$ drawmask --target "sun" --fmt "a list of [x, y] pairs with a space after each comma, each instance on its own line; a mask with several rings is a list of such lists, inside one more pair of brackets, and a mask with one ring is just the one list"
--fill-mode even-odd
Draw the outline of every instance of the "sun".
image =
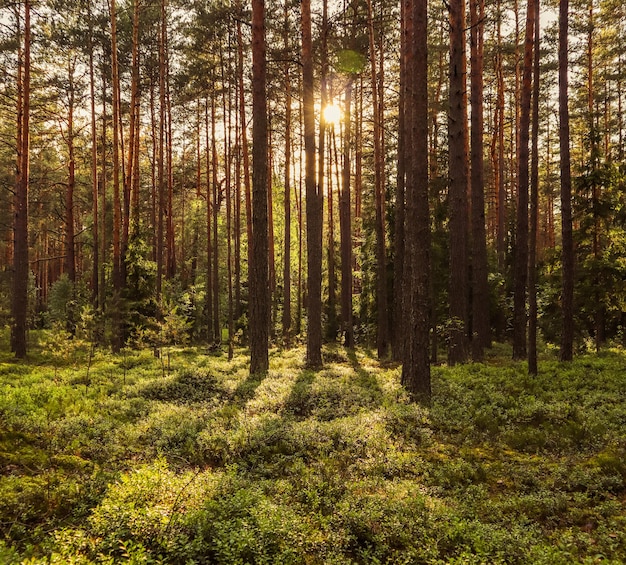
[[329, 103], [324, 107], [323, 114], [326, 124], [333, 126], [340, 123], [342, 118], [342, 113], [341, 108], [333, 103]]

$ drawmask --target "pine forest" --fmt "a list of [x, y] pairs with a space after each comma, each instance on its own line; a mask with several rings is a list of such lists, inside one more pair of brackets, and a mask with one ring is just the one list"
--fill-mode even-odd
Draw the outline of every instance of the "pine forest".
[[626, 563], [626, 6], [621, 0], [272, 0], [0, 0], [0, 563], [433, 564]]

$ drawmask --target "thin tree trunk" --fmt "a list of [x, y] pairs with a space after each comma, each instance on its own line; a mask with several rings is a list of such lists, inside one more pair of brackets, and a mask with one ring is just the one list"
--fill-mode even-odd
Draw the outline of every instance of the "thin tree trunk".
[[120, 98], [119, 70], [117, 48], [117, 23], [116, 0], [111, 0], [110, 16], [111, 20], [112, 77], [113, 95], [112, 105], [113, 109], [113, 229], [113, 290], [114, 294], [113, 303], [113, 351], [117, 353], [121, 349], [123, 340], [121, 324], [121, 295], [123, 283], [121, 244], [121, 210], [120, 187]]
[[519, 360], [525, 359], [527, 355], [527, 321], [526, 306], [528, 271], [528, 237], [529, 233], [528, 218], [529, 174], [529, 140], [532, 78], [533, 62], [534, 14], [534, 6], [535, 0], [528, 0], [524, 52], [523, 75], [520, 99], [520, 119], [518, 161], [518, 194], [516, 220], [516, 232], [514, 278], [513, 344], [513, 358]]
[[374, 116], [373, 127], [374, 147], [375, 189], [376, 229], [376, 256], [377, 274], [376, 278], [377, 318], [377, 341], [378, 357], [383, 358], [387, 356], [389, 351], [389, 325], [386, 268], [385, 224], [384, 211], [384, 157], [382, 149], [382, 130], [380, 120], [380, 106], [382, 102], [379, 98], [379, 94], [377, 75], [373, 17], [371, 0], [368, 0], [368, 28], [371, 71], [372, 100]]
[[[321, 44], [320, 49], [320, 111], [317, 155], [318, 159], [317, 176], [318, 180], [317, 187], [318, 192], [323, 202], [324, 194], [325, 190], [324, 186], [326, 178], [326, 137], [327, 126], [325, 118], [325, 109], [328, 103], [327, 81], [328, 67], [328, 49], [327, 45], [328, 39], [328, 4], [327, 0], [323, 0], [322, 5], [322, 21], [320, 33], [320, 40]], [[319, 213], [323, 215], [323, 203]], [[323, 225], [323, 216], [319, 222]], [[328, 321], [326, 327], [326, 333], [328, 333]], [[329, 284], [331, 274], [329, 268]], [[321, 229], [323, 234], [323, 227]]]
[[450, 324], [448, 354], [448, 361], [451, 365], [467, 361], [467, 345], [468, 317], [467, 299], [468, 277], [467, 260], [468, 178], [466, 102], [465, 59], [465, 13], [463, 0], [451, 0], [450, 5], [450, 88], [449, 101], [450, 105], [449, 122], [449, 168], [450, 182], [449, 186], [450, 262], [449, 303]]
[[540, 56], [540, 24], [539, 17], [540, 11], [539, 0], [534, 0], [534, 38], [533, 71], [532, 127], [532, 136], [530, 193], [530, 219], [528, 277], [529, 309], [528, 356], [528, 373], [535, 376], [538, 372], [537, 359], [537, 251], [539, 188], [539, 148], [538, 144], [539, 132]]
[[[66, 141], [68, 149], [68, 178], [66, 190], [65, 207], [65, 249], [64, 270], [72, 284], [76, 282], [75, 232], [74, 209], [74, 197], [76, 185], [75, 158], [75, 140], [74, 123], [75, 101], [74, 73], [75, 61], [70, 60], [68, 64], [68, 81], [67, 85], [68, 103], [68, 116]], [[68, 320], [68, 325], [72, 326], [72, 320]]]
[[213, 296], [213, 341], [216, 346], [221, 343], [221, 333], [219, 309], [219, 296], [220, 292], [219, 275], [218, 215], [221, 204], [217, 171], [218, 163], [216, 124], [216, 105], [215, 98], [211, 99], [211, 135], [212, 141], [211, 145], [212, 193], [212, 219], [213, 241], [213, 272], [212, 276]]
[[574, 253], [572, 223], [572, 201], [570, 146], [569, 108], [568, 93], [568, 37], [569, 17], [568, 10], [569, 4], [568, 0], [560, 0], [559, 7], [559, 50], [558, 54], [559, 68], [559, 108], [560, 124], [559, 129], [560, 151], [561, 205], [562, 241], [562, 329], [560, 355], [561, 361], [571, 361], [573, 357], [574, 319], [573, 297], [574, 293]]
[[484, 0], [470, 0], [471, 26], [471, 186], [472, 240], [472, 352], [474, 361], [482, 361], [484, 347], [490, 346], [488, 270], [486, 234], [485, 227], [483, 131], [484, 126], [483, 109], [483, 71]]
[[161, 0], [161, 9], [160, 30], [158, 46], [159, 51], [158, 55], [159, 77], [159, 134], [157, 164], [158, 170], [158, 199], [157, 232], [156, 259], [157, 264], [156, 297], [158, 302], [161, 296], [163, 273], [164, 275], [164, 249], [165, 221], [164, 215], [166, 211], [165, 200], [166, 179], [165, 174], [165, 127], [166, 115], [165, 106], [166, 102], [165, 41], [166, 30], [165, 29], [165, 0]]
[[[139, 182], [139, 173], [138, 169], [139, 157], [138, 153], [140, 136], [139, 125], [140, 98], [139, 89], [139, 24], [140, 0], [134, 0], [132, 27], [131, 97], [130, 102], [130, 109], [128, 155], [126, 168], [125, 191], [125, 203], [126, 213], [132, 212], [132, 231], [134, 236], [138, 236], [139, 228], [139, 196], [138, 192]], [[125, 221], [125, 246], [128, 247], [129, 234], [128, 217]]]
[[166, 225], [167, 239], [167, 256], [166, 271], [168, 279], [172, 279], [176, 274], [177, 266], [174, 225], [173, 192], [174, 190], [173, 175], [173, 127], [169, 69], [170, 65], [169, 58], [169, 40], [167, 32], [167, 27], [165, 27], [164, 42], [164, 60], [166, 107], [166, 137], [167, 141], [166, 145], [167, 183], [167, 210], [166, 217], [167, 221]]
[[[303, 159], [300, 157], [299, 162], [298, 183], [296, 188], [294, 185], [294, 195], [297, 205], [298, 227], [298, 280], [296, 320], [296, 335], [302, 334], [303, 301], [303, 242], [304, 238], [303, 213], [303, 182], [304, 174]], [[298, 121], [301, 132], [303, 130], [303, 100], [299, 96], [299, 107]], [[300, 135], [299, 151], [300, 155], [304, 155], [304, 142], [303, 135]], [[302, 92], [302, 78], [300, 75], [298, 83], [298, 91]]]
[[264, 0], [252, 0], [252, 44], [253, 66], [253, 164], [252, 239], [253, 251], [251, 255], [250, 274], [250, 349], [251, 353], [250, 374], [265, 374], [269, 368], [268, 346], [269, 312], [268, 269], [267, 261], [268, 253], [268, 182], [267, 174], [268, 146], [267, 104], [266, 85], [266, 57], [264, 7]]
[[237, 19], [237, 33], [238, 55], [240, 63], [240, 72], [238, 73], [239, 87], [239, 104], [241, 124], [242, 149], [244, 170], [244, 186], [245, 198], [246, 220], [247, 245], [248, 253], [248, 264], [250, 264], [252, 249], [252, 203], [250, 177], [250, 164], [247, 131], [246, 111], [243, 78], [243, 42], [241, 28], [241, 22]]
[[14, 199], [14, 239], [12, 307], [11, 348], [17, 358], [24, 358], [27, 353], [28, 280], [29, 276], [28, 219], [28, 203], [30, 160], [30, 99], [31, 47], [30, 0], [24, 0], [24, 26], [23, 49], [18, 56], [18, 79], [17, 138], [18, 156], [15, 194]]
[[405, 334], [403, 324], [404, 320], [403, 311], [404, 295], [403, 280], [405, 253], [405, 184], [407, 168], [409, 158], [410, 136], [410, 105], [407, 99], [410, 94], [409, 83], [411, 77], [407, 69], [407, 65], [410, 59], [409, 50], [413, 36], [413, 14], [408, 12], [412, 10], [412, 0], [401, 0], [401, 23], [400, 85], [399, 102], [397, 176], [393, 252], [393, 322], [391, 329], [392, 357], [396, 360], [401, 360]]
[[[291, 323], [291, 142], [291, 108], [292, 102], [290, 68], [286, 63], [285, 68], [285, 86], [286, 90], [285, 111], [285, 159], [284, 182], [284, 228], [285, 232], [284, 243], [283, 284], [283, 303], [282, 332], [284, 345], [289, 347], [290, 343]], [[287, 4], [285, 6], [284, 48], [286, 53], [289, 48], [289, 25]]]
[[267, 160], [268, 164], [268, 189], [267, 193], [268, 199], [268, 268], [270, 299], [270, 309], [269, 338], [273, 341], [275, 337], [275, 330], [277, 319], [276, 273], [275, 248], [273, 196], [273, 155], [272, 132], [271, 117], [268, 115], [268, 156]]
[[350, 77], [345, 89], [344, 108], [344, 132], [342, 182], [339, 205], [340, 225], [341, 265], [341, 322], [345, 348], [354, 348], [354, 337], [352, 305], [352, 260], [352, 235], [350, 179], [351, 122], [352, 88], [352, 77]]
[[205, 131], [206, 145], [205, 149], [206, 157], [206, 222], [207, 244], [206, 250], [207, 254], [206, 289], [207, 338], [209, 343], [213, 343], [213, 318], [215, 314], [213, 310], [213, 296], [214, 292], [213, 285], [213, 275], [212, 266], [213, 262], [212, 245], [212, 230], [211, 189], [212, 185], [211, 174], [211, 151], [210, 149], [211, 139], [209, 127], [209, 108], [210, 102], [207, 95], [205, 102]]
[[305, 170], [307, 236], [307, 290], [308, 294], [307, 307], [308, 321], [307, 344], [307, 366], [314, 368], [321, 367], [322, 363], [321, 349], [322, 341], [321, 312], [322, 308], [321, 293], [322, 265], [322, 228], [323, 194], [315, 182], [315, 117], [314, 112], [312, 48], [310, 0], [302, 0], [301, 5], [302, 29], [303, 105], [304, 124]]
[[[107, 243], [107, 178], [107, 133], [106, 74], [103, 64], [101, 77], [102, 83], [102, 113], [101, 146], [102, 150], [101, 157], [101, 204], [100, 208], [101, 218], [101, 258], [103, 265], [106, 263], [108, 244]], [[106, 269], [102, 268], [100, 272], [100, 303], [103, 314], [106, 307], [105, 290], [106, 292]]]
[[406, 248], [404, 292], [406, 340], [403, 354], [402, 383], [415, 401], [429, 402], [431, 397], [429, 353], [430, 303], [430, 220], [428, 196], [428, 68], [427, 63], [428, 51], [427, 0], [415, 0], [412, 6], [406, 6], [413, 13], [414, 33], [407, 69], [413, 76], [410, 102], [413, 109], [411, 113], [411, 140], [414, 149], [407, 178]]
[[91, 166], [92, 198], [92, 231], [93, 247], [92, 256], [93, 260], [92, 275], [92, 294], [91, 299], [93, 307], [96, 312], [100, 310], [99, 277], [100, 264], [99, 245], [99, 237], [98, 182], [99, 184], [98, 171], [97, 132], [95, 88], [94, 59], [93, 32], [93, 19], [91, 9], [91, 3], [88, 3], [88, 17], [89, 31], [88, 38], [90, 105], [91, 133]]

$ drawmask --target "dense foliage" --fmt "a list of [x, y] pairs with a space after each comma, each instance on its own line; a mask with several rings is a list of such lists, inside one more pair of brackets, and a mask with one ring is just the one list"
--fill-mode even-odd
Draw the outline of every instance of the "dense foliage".
[[245, 353], [239, 350], [231, 362], [223, 352], [204, 353], [194, 349], [166, 348], [160, 360], [150, 353], [125, 350], [117, 357], [92, 347], [87, 339], [66, 340], [42, 331], [29, 362], [16, 362], [4, 354], [0, 360], [0, 562], [5, 563], [313, 563], [493, 563], [522, 564], [623, 563], [626, 558], [626, 372], [626, 353], [618, 348], [581, 356], [571, 364], [558, 363], [554, 349], [543, 352], [538, 377], [528, 377], [524, 363], [511, 363], [509, 348], [497, 347], [488, 354], [488, 363], [433, 368], [433, 402], [430, 408], [412, 404], [400, 384], [400, 368], [378, 363], [367, 350], [324, 349], [325, 368], [317, 373], [304, 368], [304, 348], [271, 352], [269, 374], [261, 379], [250, 378]]

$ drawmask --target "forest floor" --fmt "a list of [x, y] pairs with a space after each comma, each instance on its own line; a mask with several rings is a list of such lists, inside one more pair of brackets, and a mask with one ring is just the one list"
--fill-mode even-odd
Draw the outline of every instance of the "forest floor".
[[512, 363], [508, 347], [495, 346], [484, 364], [433, 368], [433, 404], [429, 408], [410, 403], [399, 383], [400, 367], [379, 363], [368, 350], [324, 349], [325, 368], [315, 373], [304, 368], [304, 348], [271, 351], [270, 373], [261, 380], [249, 378], [246, 351], [238, 351], [231, 362], [223, 353], [190, 348], [169, 351], [162, 362], [147, 351], [114, 356], [98, 349], [89, 362], [89, 347], [53, 347], [54, 338], [41, 336], [27, 362], [14, 362], [8, 353], [0, 353], [0, 563], [347, 564], [397, 563], [414, 564], [518, 564], [626, 563], [626, 351], [617, 349], [582, 355], [569, 365], [557, 362], [555, 351], [545, 350], [537, 377], [528, 377], [524, 363]]

